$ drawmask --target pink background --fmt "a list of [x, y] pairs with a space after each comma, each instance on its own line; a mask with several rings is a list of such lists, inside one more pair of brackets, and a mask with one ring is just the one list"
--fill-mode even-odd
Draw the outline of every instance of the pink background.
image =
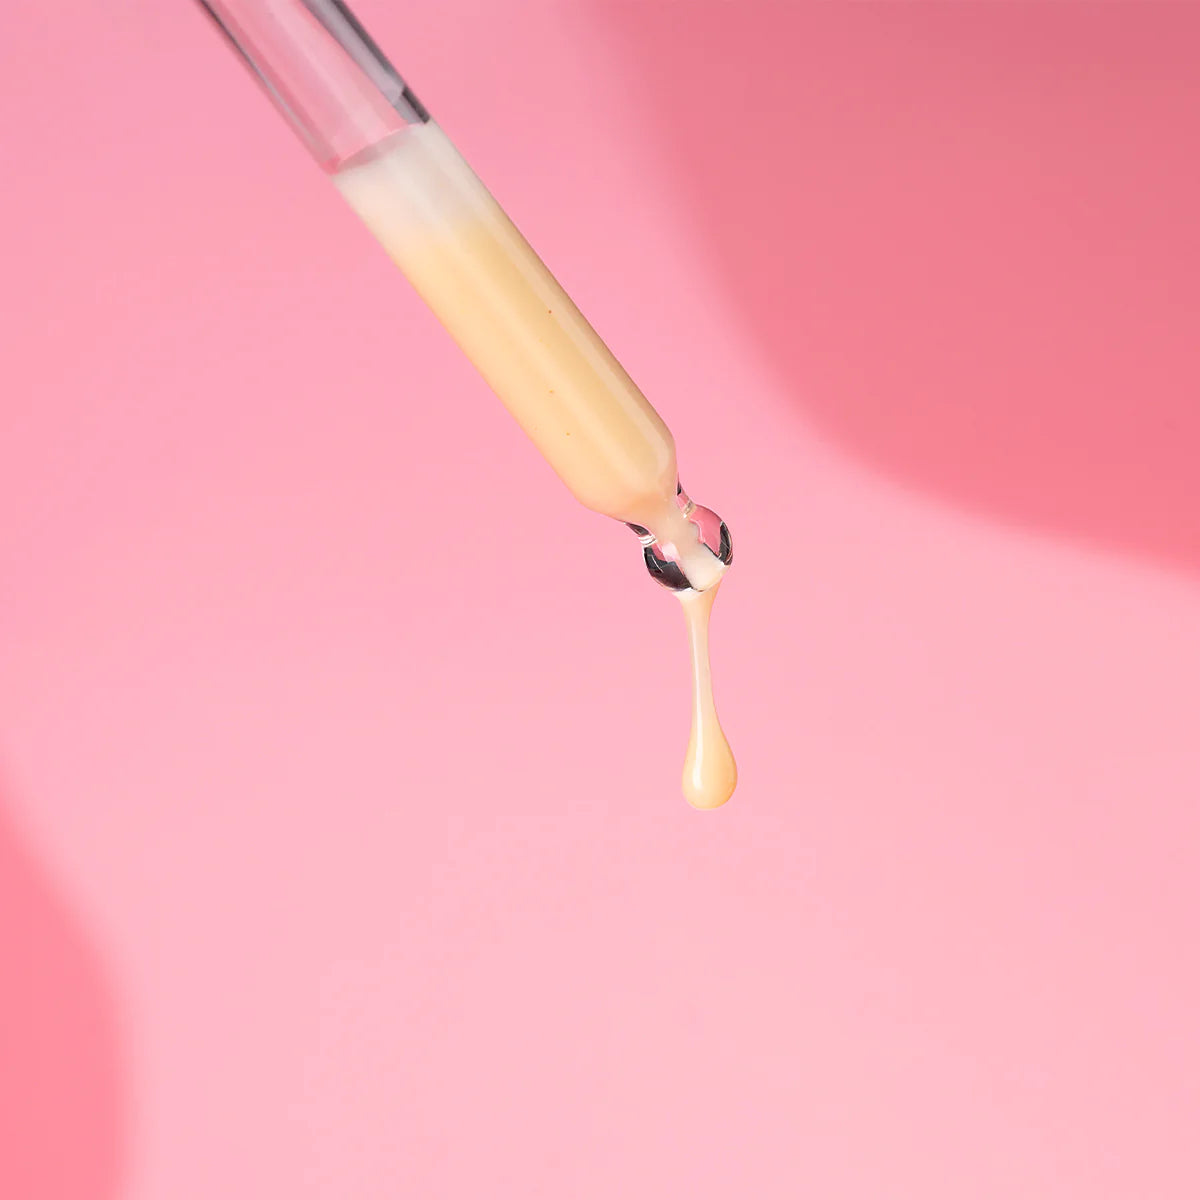
[[[4, 133], [0, 547], [0, 1192], [15, 1198], [401, 1197], [1191, 1198], [1200, 1193], [1200, 889], [1200, 482], [1199, 8], [1190, 5], [847, 6], [359, 0], [362, 15], [677, 430], [685, 487], [731, 522], [739, 555], [713, 630], [722, 711], [741, 763], [741, 792], [720, 814], [694, 814], [678, 795], [688, 686], [680, 614], [643, 576], [631, 535], [574, 506], [189, 3], [15, 0], [0, 15]], [[593, 586], [563, 553], [572, 545], [607, 568]], [[474, 578], [506, 579], [485, 607]]]

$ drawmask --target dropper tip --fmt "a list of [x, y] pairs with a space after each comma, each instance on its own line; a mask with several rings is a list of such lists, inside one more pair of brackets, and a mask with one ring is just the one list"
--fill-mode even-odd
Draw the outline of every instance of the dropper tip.
[[676, 498], [679, 510], [652, 531], [642, 526], [629, 525], [642, 543], [644, 563], [650, 575], [657, 583], [675, 592], [689, 590], [704, 593], [718, 585], [732, 561], [732, 540], [727, 526], [715, 512], [693, 503], [680, 488]]

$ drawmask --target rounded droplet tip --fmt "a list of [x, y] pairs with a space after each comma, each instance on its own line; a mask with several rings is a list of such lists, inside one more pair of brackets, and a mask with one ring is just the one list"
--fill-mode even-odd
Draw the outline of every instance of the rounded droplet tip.
[[721, 807], [729, 801], [737, 787], [737, 768], [731, 752], [726, 744], [720, 757], [711, 754], [701, 761], [694, 761], [690, 754], [684, 769], [682, 781], [683, 794], [689, 805], [698, 810], [711, 810]]

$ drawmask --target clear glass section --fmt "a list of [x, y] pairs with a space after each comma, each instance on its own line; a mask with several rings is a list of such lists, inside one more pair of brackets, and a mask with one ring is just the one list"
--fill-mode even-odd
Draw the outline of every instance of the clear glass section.
[[322, 167], [331, 174], [348, 161], [406, 126], [427, 122], [428, 114], [347, 7], [338, 0], [197, 0], [231, 41]]
[[[644, 562], [649, 573], [656, 582], [673, 591], [679, 592], [689, 588], [704, 591], [720, 578], [721, 571], [714, 572], [712, 564], [702, 563], [700, 571], [696, 571], [696, 558], [693, 552], [690, 563], [684, 560], [675, 544], [658, 540], [654, 534], [640, 525], [629, 523], [628, 527], [638, 536], [643, 548]], [[731, 535], [725, 523], [711, 510], [695, 504], [683, 490], [681, 485], [677, 485], [676, 504], [685, 520], [695, 529], [698, 541], [725, 569], [731, 565], [733, 554]]]

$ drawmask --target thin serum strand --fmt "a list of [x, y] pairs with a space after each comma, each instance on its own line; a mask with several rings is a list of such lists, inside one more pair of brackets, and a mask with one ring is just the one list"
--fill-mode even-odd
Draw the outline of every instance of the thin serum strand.
[[720, 584], [701, 592], [687, 590], [679, 593], [688, 630], [692, 665], [693, 693], [692, 724], [682, 780], [683, 792], [688, 802], [696, 809], [713, 809], [725, 804], [733, 794], [737, 783], [737, 767], [731, 748], [718, 719], [713, 693], [708, 642], [708, 633], [711, 610]]

